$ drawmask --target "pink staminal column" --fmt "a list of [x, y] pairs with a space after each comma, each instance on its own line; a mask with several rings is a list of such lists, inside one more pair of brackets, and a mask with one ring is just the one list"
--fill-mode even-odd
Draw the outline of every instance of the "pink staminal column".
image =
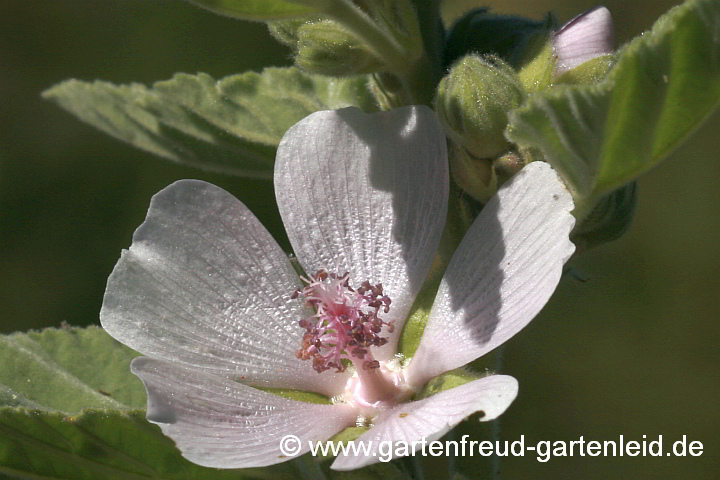
[[385, 295], [381, 284], [372, 285], [366, 280], [356, 290], [350, 285], [349, 272], [339, 275], [320, 270], [308, 279], [303, 278], [306, 286], [293, 292], [292, 298], [304, 297], [305, 304], [315, 310], [315, 314], [299, 321], [299, 326], [305, 329], [301, 348], [296, 353], [297, 357], [304, 360], [312, 360], [313, 367], [319, 374], [334, 367], [337, 373], [345, 371], [349, 360], [354, 366], [358, 376], [349, 380], [345, 396], [347, 401], [363, 408], [390, 406], [407, 397], [408, 392], [400, 374], [392, 371], [373, 358], [371, 348], [385, 345], [388, 339], [381, 336], [384, 327], [391, 334], [394, 328], [393, 322], [384, 322], [380, 316], [389, 312], [391, 299]]

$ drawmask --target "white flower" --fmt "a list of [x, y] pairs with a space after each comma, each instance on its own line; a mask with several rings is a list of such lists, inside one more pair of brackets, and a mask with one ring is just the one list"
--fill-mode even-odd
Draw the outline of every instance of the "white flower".
[[[443, 230], [447, 210], [448, 178], [445, 135], [433, 112], [425, 107], [409, 107], [370, 115], [353, 108], [315, 113], [288, 130], [278, 149], [275, 176], [278, 206], [297, 259], [309, 277], [301, 281], [281, 248], [244, 205], [222, 189], [201, 181], [185, 180], [169, 186], [154, 197], [145, 220], [110, 276], [101, 314], [102, 325], [115, 338], [147, 356], [134, 360], [132, 370], [144, 381], [148, 394], [148, 419], [160, 425], [189, 460], [204, 466], [231, 468], [262, 466], [287, 461], [278, 448], [282, 436], [298, 435], [306, 453], [308, 440], [323, 441], [364, 417], [373, 424], [357, 441], [407, 441], [438, 438], [473, 412], [484, 411], [483, 420], [495, 419], [517, 396], [517, 380], [505, 375], [488, 376], [416, 401], [408, 401], [430, 379], [472, 361], [507, 340], [529, 322], [549, 299], [574, 248], [570, 241], [572, 198], [549, 165], [537, 162], [526, 167], [488, 203], [460, 245], [446, 270], [417, 353], [404, 368], [394, 359], [399, 335], [413, 302], [428, 273]], [[303, 403], [257, 389], [249, 385], [319, 392], [336, 400], [333, 404]], [[379, 461], [380, 455], [364, 457], [338, 456], [331, 468], [347, 470]], [[349, 358], [358, 368], [346, 370], [340, 358]]]
[[605, 6], [599, 6], [578, 15], [566, 23], [553, 34], [552, 44], [553, 52], [557, 59], [553, 75], [558, 76], [596, 57], [611, 54], [614, 50], [614, 29], [611, 14]]

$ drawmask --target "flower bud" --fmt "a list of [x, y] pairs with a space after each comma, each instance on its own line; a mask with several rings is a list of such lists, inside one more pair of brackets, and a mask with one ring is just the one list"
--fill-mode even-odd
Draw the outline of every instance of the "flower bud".
[[568, 71], [598, 57], [611, 54], [614, 50], [614, 29], [611, 14], [606, 7], [600, 6], [587, 11], [573, 18], [554, 33], [552, 37], [552, 46], [556, 61], [554, 69], [554, 76], [558, 77]]
[[295, 61], [298, 66], [310, 72], [333, 76], [346, 76], [370, 73], [380, 70], [383, 66], [381, 61], [362, 43], [353, 36], [340, 24], [331, 20], [324, 20], [317, 22], [305, 24], [298, 29], [298, 36], [297, 53]]
[[571, 85], [596, 83], [602, 80], [607, 74], [615, 61], [615, 55], [603, 55], [592, 59], [572, 69], [565, 72], [554, 80], [554, 84], [567, 84]]
[[497, 178], [493, 169], [491, 160], [487, 159], [474, 158], [465, 148], [451, 141], [449, 151], [450, 172], [454, 180], [460, 188], [476, 200], [484, 204], [496, 193], [498, 186]]
[[553, 68], [555, 63], [555, 59], [552, 52], [552, 47], [550, 39], [551, 35], [539, 33], [528, 41], [528, 46], [525, 50], [525, 55], [518, 70], [517, 76], [521, 84], [527, 93], [531, 93], [544, 90], [552, 86], [553, 80]]
[[297, 32], [303, 24], [319, 21], [321, 17], [315, 17], [311, 18], [305, 17], [299, 17], [301, 18], [287, 19], [267, 22], [269, 33], [278, 41], [294, 49], [297, 46], [298, 36]]
[[523, 100], [524, 94], [512, 68], [497, 57], [483, 57], [468, 55], [457, 62], [439, 84], [435, 101], [435, 109], [444, 125], [449, 137], [475, 158], [493, 158], [509, 150], [510, 144], [503, 135], [508, 121], [507, 115], [509, 111], [519, 106]]
[[518, 67], [518, 78], [527, 92], [541, 91], [555, 84], [584, 84], [595, 83], [603, 78], [614, 62], [613, 52], [614, 38], [612, 21], [609, 11], [604, 7], [596, 7], [572, 19], [548, 37], [543, 37], [539, 34], [527, 41], [528, 45], [525, 50], [526, 56]]
[[337, 22], [324, 18], [276, 21], [270, 24], [270, 32], [277, 39], [293, 48], [295, 52], [295, 63], [301, 68], [309, 72], [323, 75], [336, 76], [346, 76], [363, 74], [375, 72], [382, 68], [382, 64], [368, 48], [349, 33], [345, 27]]
[[492, 161], [493, 169], [497, 178], [498, 187], [505, 183], [523, 168], [527, 163], [520, 153], [514, 151], [510, 151]]

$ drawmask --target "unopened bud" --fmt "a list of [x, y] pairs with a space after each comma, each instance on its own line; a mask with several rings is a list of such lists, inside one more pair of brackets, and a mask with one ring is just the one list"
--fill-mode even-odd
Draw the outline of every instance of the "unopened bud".
[[355, 37], [348, 32], [344, 26], [332, 20], [326, 19], [321, 19], [302, 23], [286, 23], [277, 25], [274, 32], [275, 36], [289, 43], [295, 41], [295, 63], [301, 68], [312, 73], [331, 76], [347, 76], [371, 73], [382, 69], [383, 65], [367, 47]]
[[306, 17], [302, 17], [298, 18], [273, 21], [267, 22], [269, 33], [278, 41], [294, 49], [296, 48], [298, 37], [298, 30], [303, 24], [319, 21], [319, 17], [308, 18]]
[[567, 84], [571, 85], [596, 83], [603, 80], [615, 62], [615, 55], [604, 55], [592, 59], [566, 72], [558, 77], [554, 81], [555, 84]]
[[539, 33], [528, 41], [528, 46], [525, 50], [525, 56], [522, 61], [517, 74], [519, 80], [526, 92], [530, 93], [544, 90], [550, 87], [553, 82], [553, 70], [555, 63], [555, 58], [552, 51], [552, 43], [550, 39], [551, 35], [547, 33]]
[[497, 180], [498, 187], [502, 185], [522, 169], [526, 163], [525, 159], [518, 152], [510, 151], [495, 159], [492, 164]]
[[435, 101], [435, 109], [445, 127], [447, 134], [454, 142], [463, 147], [475, 158], [493, 158], [510, 149], [510, 144], [503, 135], [508, 122], [508, 112], [521, 104], [524, 94], [512, 68], [497, 57], [483, 57], [468, 55], [457, 62], [439, 84]]
[[574, 18], [547, 37], [537, 36], [530, 40], [526, 50], [527, 56], [518, 70], [518, 77], [527, 92], [534, 92], [546, 89], [555, 84], [586, 84], [598, 82], [604, 77], [614, 62], [613, 50], [614, 46], [614, 36], [612, 20], [609, 11], [604, 7], [596, 7]]
[[556, 61], [553, 76], [557, 77], [595, 58], [612, 54], [614, 50], [614, 29], [611, 14], [606, 7], [600, 6], [587, 11], [573, 18], [554, 33], [552, 37], [552, 46]]
[[485, 203], [496, 193], [498, 185], [497, 178], [493, 169], [491, 160], [475, 158], [463, 147], [450, 141], [449, 157], [450, 169], [453, 179], [462, 190], [481, 203]]

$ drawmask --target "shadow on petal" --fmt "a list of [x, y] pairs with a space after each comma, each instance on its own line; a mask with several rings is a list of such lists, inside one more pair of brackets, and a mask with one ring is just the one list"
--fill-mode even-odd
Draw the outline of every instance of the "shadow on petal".
[[513, 267], [508, 263], [501, 265], [507, 255], [503, 228], [498, 218], [500, 203], [492, 200], [484, 208], [467, 233], [463, 243], [467, 242], [472, 245], [452, 257], [450, 264], [459, 271], [456, 275], [446, 275], [447, 288], [449, 292], [451, 309], [462, 316], [463, 328], [470, 332], [473, 344], [483, 346], [490, 342], [500, 321], [500, 313], [503, 303], [501, 288], [504, 282], [506, 269]]
[[[343, 109], [336, 112], [370, 149], [369, 179], [372, 187], [392, 194], [393, 210], [396, 216], [392, 233], [393, 237], [403, 248], [403, 258], [411, 273], [409, 277], [411, 291], [416, 294], [421, 288], [438, 244], [445, 221], [449, 183], [449, 178], [445, 134], [431, 110], [422, 106], [394, 109], [391, 115], [370, 117], [356, 109]], [[429, 217], [428, 213], [440, 215], [440, 219]]]

